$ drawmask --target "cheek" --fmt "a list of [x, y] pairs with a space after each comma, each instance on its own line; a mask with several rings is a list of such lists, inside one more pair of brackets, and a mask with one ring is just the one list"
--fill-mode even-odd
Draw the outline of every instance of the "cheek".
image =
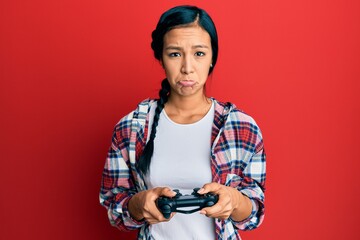
[[208, 76], [210, 68], [210, 63], [208, 67], [207, 65], [202, 66], [200, 73], [201, 71], [201, 75], [206, 75], [206, 78]]
[[177, 65], [173, 64], [166, 64], [165, 66], [164, 64], [165, 73], [168, 75], [176, 75], [179, 71]]

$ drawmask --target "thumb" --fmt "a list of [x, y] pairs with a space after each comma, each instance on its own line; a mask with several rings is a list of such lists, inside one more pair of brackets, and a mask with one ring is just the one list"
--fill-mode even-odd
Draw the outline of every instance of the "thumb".
[[204, 194], [208, 193], [213, 190], [212, 183], [208, 183], [204, 185], [203, 186], [203, 187], [199, 189], [198, 193], [200, 194]]
[[160, 196], [173, 197], [176, 195], [176, 192], [167, 187], [165, 187], [161, 189]]

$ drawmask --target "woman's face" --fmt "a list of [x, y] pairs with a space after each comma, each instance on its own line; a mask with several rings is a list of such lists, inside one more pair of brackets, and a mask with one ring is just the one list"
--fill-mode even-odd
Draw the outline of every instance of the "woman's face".
[[212, 55], [211, 40], [209, 34], [199, 26], [193, 25], [194, 26], [181, 27], [173, 29], [166, 33], [164, 37], [164, 44], [161, 62], [165, 70], [166, 75], [171, 87], [171, 95], [187, 96], [200, 95], [204, 94], [204, 86], [208, 77], [210, 66], [212, 62]]

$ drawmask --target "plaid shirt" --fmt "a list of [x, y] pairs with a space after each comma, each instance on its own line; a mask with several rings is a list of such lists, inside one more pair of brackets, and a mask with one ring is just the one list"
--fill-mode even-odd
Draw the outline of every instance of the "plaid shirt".
[[[212, 99], [215, 103], [215, 112], [212, 130], [211, 161], [212, 181], [236, 188], [245, 195], [249, 197], [252, 203], [252, 212], [248, 218], [240, 222], [234, 221], [230, 218], [225, 220], [215, 219], [216, 239], [241, 239], [238, 230], [250, 230], [259, 226], [264, 219], [264, 196], [266, 172], [265, 155], [261, 132], [253, 119], [239, 110], [232, 103], [222, 103]], [[140, 229], [137, 239], [153, 239], [149, 232], [149, 225], [144, 221], [138, 222], [131, 217], [127, 207], [130, 199], [136, 193], [147, 189], [145, 182], [135, 164], [141, 155], [145, 145], [147, 137], [150, 107], [156, 101], [148, 99], [140, 103], [137, 109], [121, 119], [115, 127], [110, 148], [103, 172], [100, 194], [100, 202], [108, 211], [108, 216], [112, 225], [122, 230]]]

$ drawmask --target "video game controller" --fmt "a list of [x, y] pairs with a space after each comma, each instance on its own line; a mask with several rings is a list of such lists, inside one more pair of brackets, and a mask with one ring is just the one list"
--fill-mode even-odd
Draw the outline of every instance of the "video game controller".
[[[203, 208], [212, 206], [216, 204], [218, 200], [218, 196], [211, 193], [203, 194], [199, 194], [197, 193], [200, 188], [194, 188], [191, 195], [183, 195], [176, 189], [172, 191], [177, 192], [176, 196], [171, 198], [167, 197], [159, 197], [156, 202], [158, 208], [162, 213], [164, 217], [168, 219], [170, 216], [171, 212], [176, 212], [188, 214], [193, 213], [202, 209]], [[184, 210], [178, 209], [184, 207], [199, 207], [194, 209], [188, 210]]]

